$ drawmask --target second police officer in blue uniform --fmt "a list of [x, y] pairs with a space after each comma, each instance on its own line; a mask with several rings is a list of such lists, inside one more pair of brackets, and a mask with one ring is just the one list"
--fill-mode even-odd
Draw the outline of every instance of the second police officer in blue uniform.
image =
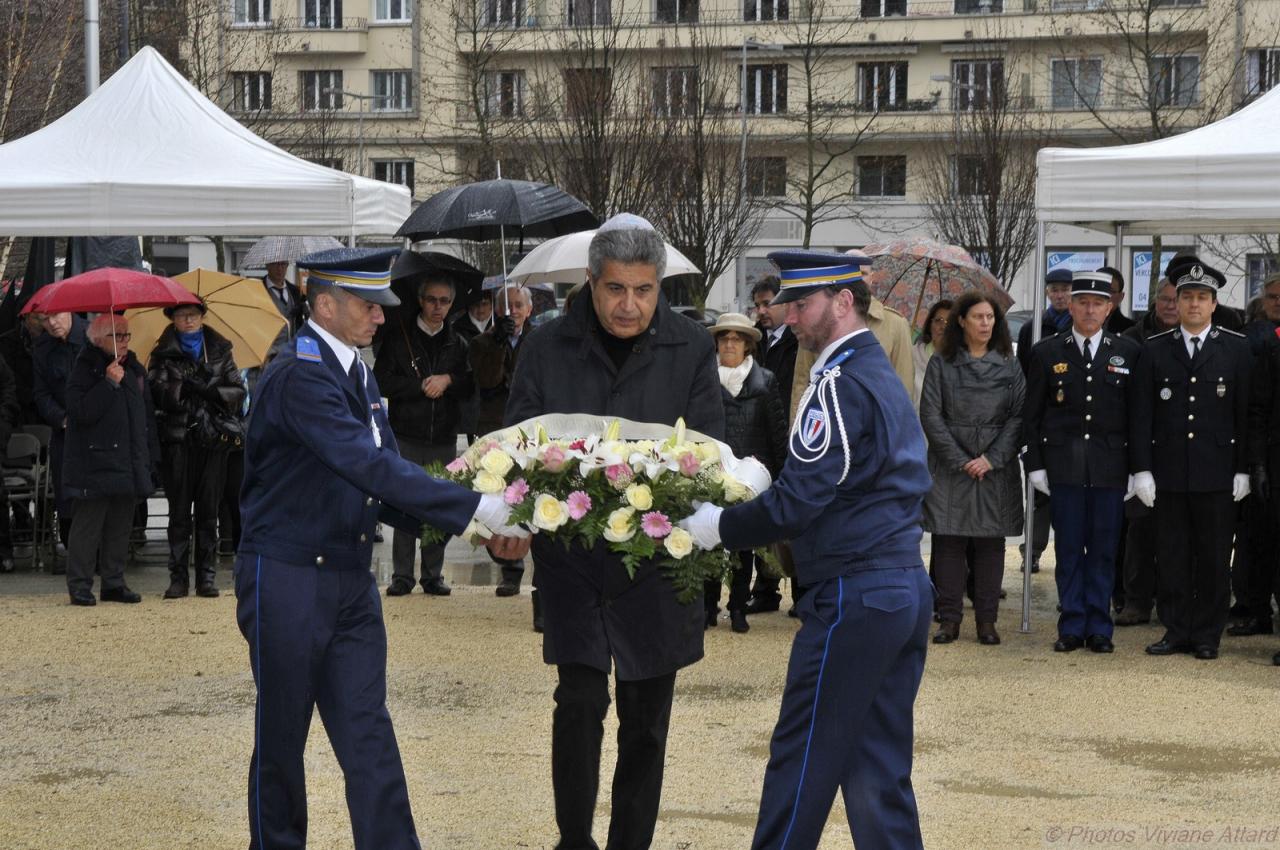
[[1129, 413], [1140, 349], [1137, 343], [1103, 330], [1111, 305], [1111, 274], [1104, 272], [1078, 272], [1073, 276], [1070, 306], [1071, 328], [1036, 344], [1029, 359], [1027, 396], [1024, 410], [1025, 462], [1032, 485], [1047, 497], [1052, 491], [1051, 518], [1055, 534], [1057, 567], [1055, 575], [1061, 609], [1055, 651], [1069, 652], [1084, 646], [1097, 653], [1112, 653], [1113, 624], [1110, 608], [1125, 499], [1130, 486]]
[[386, 703], [386, 636], [375, 579], [370, 570], [375, 524], [380, 518], [413, 531], [424, 521], [456, 535], [473, 519], [517, 537], [517, 530], [505, 528], [508, 512], [498, 496], [484, 496], [434, 478], [399, 455], [376, 381], [358, 355], [383, 320], [382, 307], [399, 303], [389, 287], [389, 264], [396, 250], [336, 249], [304, 257], [297, 265], [311, 269], [308, 296], [312, 318], [300, 327], [293, 345], [272, 361], [259, 383], [246, 441], [246, 469], [242, 495], [243, 533], [235, 567], [238, 624], [248, 644], [257, 693], [255, 740], [248, 781], [250, 849], [303, 850], [307, 825], [303, 756], [313, 709], [318, 709], [343, 774], [356, 850], [415, 850], [419, 848], [399, 752]]
[[773, 734], [753, 849], [803, 850], [817, 846], [837, 789], [842, 790], [852, 837], [857, 847], [903, 850], [922, 847], [916, 804], [910, 781], [913, 733], [912, 709], [924, 665], [934, 595], [920, 555], [922, 499], [930, 487], [924, 436], [906, 391], [864, 320], [871, 299], [858, 265], [867, 261], [840, 254], [811, 251], [779, 251], [768, 255], [781, 269], [781, 290], [772, 303], [787, 305], [787, 320], [802, 347], [818, 353], [809, 388], [798, 409], [786, 465], [774, 485], [757, 499], [725, 510], [706, 504], [683, 523], [704, 549], [721, 542], [730, 550], [743, 550], [790, 538], [799, 582], [809, 589], [798, 604], [802, 625], [793, 644], [779, 719]]

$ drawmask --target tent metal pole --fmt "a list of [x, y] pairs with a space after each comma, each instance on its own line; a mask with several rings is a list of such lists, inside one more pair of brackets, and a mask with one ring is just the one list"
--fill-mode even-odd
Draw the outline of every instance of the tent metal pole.
[[[1123, 260], [1124, 222], [1115, 222], [1115, 234], [1116, 238], [1114, 268], [1124, 271]], [[1132, 300], [1132, 293], [1130, 297]], [[1123, 315], [1123, 308], [1121, 312]]]
[[84, 0], [85, 28], [85, 82], [86, 96], [90, 95], [99, 87], [100, 75], [99, 36], [100, 29], [99, 10], [99, 0]]
[[[1025, 508], [1022, 613], [1020, 632], [1028, 634], [1031, 630], [1030, 616], [1031, 610], [1031, 584], [1032, 576], [1031, 567], [1034, 562], [1034, 490], [1024, 474]], [[1043, 280], [1045, 273], [1046, 251], [1046, 223], [1040, 220], [1037, 224], [1033, 288], [1032, 343], [1033, 347], [1039, 340], [1041, 335], [1041, 322], [1044, 300], [1043, 292], [1037, 291], [1036, 284]]]

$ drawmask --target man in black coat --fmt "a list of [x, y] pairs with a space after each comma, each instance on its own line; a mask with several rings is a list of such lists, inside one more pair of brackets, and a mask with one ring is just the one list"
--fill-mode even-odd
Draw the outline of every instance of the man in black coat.
[[1111, 334], [1120, 335], [1135, 325], [1135, 321], [1124, 314], [1122, 310], [1125, 298], [1125, 279], [1123, 273], [1114, 267], [1103, 266], [1096, 271], [1108, 274], [1111, 278], [1110, 299], [1112, 304], [1112, 308], [1105, 325], [1105, 330]]
[[267, 274], [262, 278], [264, 286], [276, 308], [287, 321], [287, 334], [291, 340], [308, 315], [307, 304], [298, 287], [287, 280], [285, 276], [290, 262], [280, 262], [268, 263], [266, 267]]
[[[677, 669], [698, 661], [703, 655], [703, 602], [700, 596], [685, 605], [677, 601], [675, 592], [654, 561], [641, 566], [632, 581], [619, 559], [602, 541], [590, 550], [577, 543], [568, 550], [543, 535], [534, 536], [535, 583], [541, 594], [545, 622], [544, 659], [558, 668], [553, 717], [552, 774], [560, 848], [596, 848], [591, 832], [598, 787], [603, 720], [609, 704], [608, 673], [615, 667], [619, 748], [613, 786], [608, 848], [641, 850], [651, 843], [658, 813], [667, 734]], [[703, 327], [673, 312], [659, 292], [667, 255], [661, 238], [644, 219], [625, 214], [605, 223], [593, 238], [589, 251], [588, 290], [574, 300], [568, 314], [536, 329], [524, 345], [506, 409], [506, 425], [549, 413], [585, 413], [672, 425], [682, 416], [689, 428], [721, 440], [725, 422], [713, 342]]]
[[1148, 339], [1138, 366], [1131, 443], [1134, 451], [1135, 491], [1146, 506], [1153, 507], [1160, 533], [1157, 545], [1159, 616], [1167, 631], [1162, 639], [1146, 648], [1150, 655], [1190, 653], [1205, 661], [1216, 658], [1230, 603], [1229, 564], [1237, 503], [1249, 494], [1247, 427], [1251, 358], [1243, 334], [1212, 325], [1217, 290], [1226, 282], [1224, 274], [1194, 261], [1177, 280], [1180, 327]]
[[[61, 542], [66, 544], [71, 522], [71, 501], [65, 497], [61, 484], [66, 431], [68, 420], [66, 405], [66, 384], [77, 357], [86, 343], [85, 331], [89, 322], [71, 312], [42, 315], [42, 322], [45, 332], [35, 342], [33, 353], [33, 367], [34, 401], [41, 420], [52, 429], [49, 453]], [[55, 565], [55, 569], [61, 572], [66, 568]]]
[[[387, 332], [374, 369], [375, 378], [389, 402], [389, 419], [402, 457], [420, 465], [438, 461], [446, 464], [455, 458], [461, 401], [472, 395], [473, 386], [468, 359], [468, 345], [446, 318], [456, 296], [456, 285], [444, 274], [424, 278], [417, 287], [420, 312], [410, 316], [407, 309]], [[393, 579], [386, 592], [389, 597], [410, 594], [414, 584], [414, 561], [419, 542], [412, 533], [396, 528], [393, 539]], [[422, 547], [421, 587], [429, 595], [448, 595], [451, 591], [442, 576], [445, 546], [444, 542]]]
[[1087, 645], [1092, 652], [1113, 652], [1110, 602], [1130, 469], [1128, 439], [1132, 379], [1141, 353], [1137, 344], [1102, 329], [1110, 308], [1111, 275], [1103, 272], [1079, 272], [1074, 275], [1070, 310], [1073, 320], [1071, 331], [1037, 343], [1032, 351], [1024, 410], [1025, 465], [1034, 488], [1048, 497], [1052, 491], [1051, 507], [1057, 557], [1056, 580], [1061, 607], [1055, 651], [1070, 652]]
[[68, 543], [67, 583], [72, 605], [90, 606], [97, 603], [92, 591], [95, 566], [101, 569], [101, 600], [136, 604], [142, 598], [125, 585], [124, 575], [131, 521], [136, 502], [155, 491], [151, 476], [152, 460], [159, 452], [145, 370], [128, 347], [130, 336], [127, 318], [104, 313], [92, 321], [87, 332], [89, 343], [82, 350], [67, 381], [66, 396], [68, 419], [63, 485], [69, 498], [75, 499], [74, 517]]

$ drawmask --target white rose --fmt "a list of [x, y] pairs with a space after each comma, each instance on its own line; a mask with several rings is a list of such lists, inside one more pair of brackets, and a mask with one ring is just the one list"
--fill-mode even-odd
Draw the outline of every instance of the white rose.
[[610, 542], [624, 542], [632, 538], [635, 534], [635, 528], [633, 523], [634, 509], [630, 508], [623, 508], [612, 511], [606, 521], [606, 528], [602, 535]]
[[752, 493], [749, 488], [726, 471], [722, 476], [722, 481], [725, 491], [726, 499], [730, 502], [739, 502], [747, 500], [752, 497]]
[[532, 522], [535, 527], [548, 531], [555, 531], [565, 524], [570, 518], [565, 503], [556, 499], [554, 496], [544, 493], [537, 496], [535, 500]]
[[671, 556], [677, 559], [682, 559], [690, 554], [693, 548], [693, 539], [690, 533], [679, 527], [674, 527], [663, 542], [664, 547]]
[[514, 463], [513, 459], [506, 453], [500, 449], [491, 449], [481, 458], [480, 467], [496, 476], [503, 477], [510, 471]]
[[698, 443], [694, 447], [695, 454], [703, 464], [712, 463], [717, 463], [721, 460], [721, 456], [719, 448], [715, 442]]
[[482, 469], [477, 472], [472, 484], [472, 489], [481, 493], [497, 493], [501, 492], [505, 489], [506, 483], [502, 477], [487, 470]]
[[633, 483], [626, 488], [624, 495], [628, 504], [633, 508], [640, 511], [647, 511], [651, 509], [653, 505], [653, 499], [652, 492], [649, 486], [645, 484]]

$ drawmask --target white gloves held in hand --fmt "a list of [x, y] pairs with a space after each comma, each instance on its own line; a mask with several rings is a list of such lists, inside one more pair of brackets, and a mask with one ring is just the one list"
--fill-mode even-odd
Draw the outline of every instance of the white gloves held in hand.
[[712, 504], [695, 502], [696, 510], [694, 514], [680, 521], [678, 526], [689, 533], [698, 547], [704, 550], [712, 549], [721, 544], [719, 521], [723, 508]]
[[1147, 471], [1137, 472], [1133, 477], [1133, 490], [1138, 499], [1148, 508], [1153, 507], [1156, 497], [1156, 488], [1154, 478], [1151, 472]]
[[1030, 472], [1029, 476], [1029, 480], [1033, 488], [1047, 496], [1051, 495], [1046, 471], [1042, 469]]
[[1250, 479], [1248, 474], [1237, 474], [1233, 476], [1232, 494], [1234, 502], [1239, 502], [1249, 495], [1251, 491]]
[[509, 524], [510, 520], [511, 509], [500, 494], [482, 494], [476, 511], [473, 518], [477, 522], [485, 526], [497, 535], [507, 537], [524, 538], [529, 536], [529, 532], [523, 528]]

